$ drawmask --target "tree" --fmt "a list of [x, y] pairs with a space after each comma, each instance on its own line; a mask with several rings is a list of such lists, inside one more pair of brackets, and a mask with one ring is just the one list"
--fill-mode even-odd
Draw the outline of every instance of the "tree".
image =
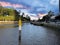
[[55, 14], [51, 11], [49, 11], [47, 15], [43, 17], [43, 19], [41, 20], [48, 22], [50, 21], [51, 16], [53, 16]]
[[15, 17], [15, 21], [18, 21], [20, 16], [18, 11], [16, 10], [14, 10]]
[[45, 16], [44, 16], [42, 20], [48, 22], [49, 18], [49, 16], [47, 15]]
[[26, 16], [26, 20], [29, 21], [30, 21], [30, 18], [27, 14]]

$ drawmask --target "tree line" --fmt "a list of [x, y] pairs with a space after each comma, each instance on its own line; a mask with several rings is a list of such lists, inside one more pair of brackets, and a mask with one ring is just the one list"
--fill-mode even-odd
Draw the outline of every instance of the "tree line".
[[[60, 14], [57, 14], [56, 17], [54, 13], [55, 12], [49, 11], [47, 15], [45, 15], [41, 20], [40, 18], [36, 21], [43, 22], [53, 22], [51, 21], [55, 22], [60, 21]], [[31, 21], [29, 16], [27, 14], [26, 17], [22, 17], [26, 14], [22, 13], [21, 18], [22, 21]], [[55, 16], [54, 18], [56, 19], [51, 19], [52, 16]], [[34, 20], [33, 19], [33, 21], [34, 21]]]
[[10, 8], [5, 8], [1, 6], [0, 7], [0, 21], [6, 21], [4, 20], [11, 21], [18, 21], [19, 19], [19, 12], [17, 10]]

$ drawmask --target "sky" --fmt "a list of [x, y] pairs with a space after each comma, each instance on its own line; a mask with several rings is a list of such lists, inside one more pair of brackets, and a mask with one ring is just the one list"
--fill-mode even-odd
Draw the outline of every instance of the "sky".
[[31, 13], [35, 14], [42, 13], [40, 14], [45, 14], [49, 12], [50, 10], [54, 12], [54, 13], [58, 13], [59, 11], [59, 0], [0, 0], [0, 5], [4, 6], [2, 7], [13, 8], [17, 10], [21, 10], [23, 12]]

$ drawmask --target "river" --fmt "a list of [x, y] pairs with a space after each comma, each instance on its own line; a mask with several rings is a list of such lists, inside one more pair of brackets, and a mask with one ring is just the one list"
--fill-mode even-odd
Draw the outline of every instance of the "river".
[[18, 45], [19, 41], [18, 43], [19, 33], [18, 26], [13, 24], [14, 25], [0, 25], [0, 45]]
[[36, 26], [32, 24], [28, 23], [23, 23], [21, 34], [21, 45], [60, 45], [60, 31], [53, 29], [48, 28], [43, 26]]

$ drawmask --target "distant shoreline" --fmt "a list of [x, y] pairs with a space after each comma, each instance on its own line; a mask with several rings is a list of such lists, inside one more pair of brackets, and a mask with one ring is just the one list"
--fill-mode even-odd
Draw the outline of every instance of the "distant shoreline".
[[41, 26], [43, 26], [51, 28], [60, 30], [60, 24], [52, 23], [40, 22], [31, 22], [31, 24]]
[[0, 21], [0, 25], [3, 24], [18, 24], [18, 21]]

